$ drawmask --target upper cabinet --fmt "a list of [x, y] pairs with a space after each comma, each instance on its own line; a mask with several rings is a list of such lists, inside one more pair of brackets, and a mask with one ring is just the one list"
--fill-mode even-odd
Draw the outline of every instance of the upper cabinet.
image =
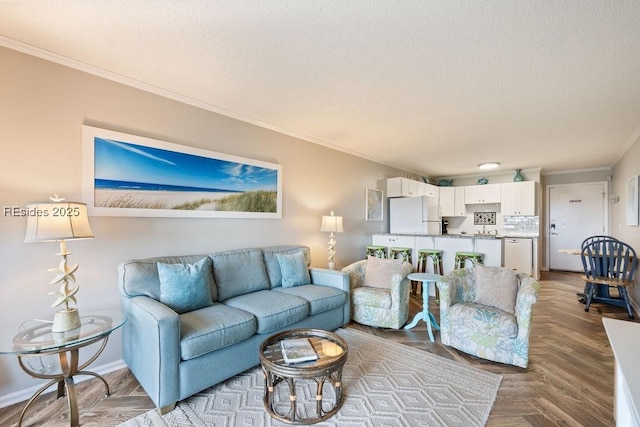
[[418, 181], [405, 178], [401, 177], [395, 177], [387, 179], [387, 197], [416, 197], [421, 196], [419, 186], [420, 183]]
[[536, 215], [535, 206], [535, 181], [523, 181], [519, 182], [505, 183], [501, 184], [501, 211], [502, 215], [511, 216], [517, 216], [521, 215], [526, 216], [532, 216]]
[[441, 212], [442, 217], [462, 216], [466, 216], [467, 214], [465, 203], [465, 187], [461, 186], [456, 187], [439, 187], [439, 197]]
[[501, 184], [486, 184], [482, 185], [465, 186], [464, 195], [465, 204], [486, 204], [501, 203]]
[[427, 184], [423, 182], [402, 177], [387, 178], [387, 197], [418, 197], [422, 196], [439, 197], [439, 189], [436, 185]]

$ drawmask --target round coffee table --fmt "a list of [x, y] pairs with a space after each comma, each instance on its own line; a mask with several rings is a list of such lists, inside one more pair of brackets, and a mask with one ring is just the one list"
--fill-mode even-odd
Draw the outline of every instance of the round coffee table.
[[[327, 419], [335, 414], [343, 404], [344, 397], [342, 387], [342, 369], [347, 359], [348, 349], [347, 343], [340, 336], [327, 331], [316, 329], [293, 329], [276, 334], [266, 339], [260, 346], [259, 355], [265, 378], [264, 404], [267, 411], [273, 418], [288, 424], [296, 424], [300, 425], [313, 424]], [[316, 353], [317, 359], [313, 361], [289, 364], [284, 361], [281, 348], [281, 341], [300, 338], [308, 339]], [[315, 415], [303, 419], [297, 412], [296, 380], [313, 380], [317, 383], [315, 402]], [[276, 387], [284, 381], [288, 386], [290, 405], [288, 411], [282, 414], [276, 410]], [[323, 408], [323, 386], [328, 383], [333, 386], [335, 393], [335, 403], [329, 408]]]

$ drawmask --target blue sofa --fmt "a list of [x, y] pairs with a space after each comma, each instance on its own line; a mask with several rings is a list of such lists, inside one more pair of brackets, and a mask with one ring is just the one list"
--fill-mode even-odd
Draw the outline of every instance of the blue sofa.
[[[271, 335], [283, 330], [302, 327], [334, 330], [350, 322], [350, 295], [349, 276], [344, 272], [310, 267], [310, 250], [307, 246], [290, 245], [273, 247], [231, 250], [208, 255], [160, 257], [128, 261], [119, 265], [119, 288], [122, 298], [122, 307], [127, 320], [123, 328], [123, 359], [162, 414], [172, 409], [177, 402], [257, 365], [259, 361], [258, 350], [261, 342]], [[161, 286], [160, 267], [178, 267], [204, 265], [201, 270], [210, 292], [211, 302], [200, 308], [179, 313], [161, 302], [166, 299], [166, 278]], [[308, 271], [309, 283], [292, 286], [286, 275], [291, 272], [280, 264], [285, 257], [300, 257], [301, 252], [304, 256], [303, 272]]]

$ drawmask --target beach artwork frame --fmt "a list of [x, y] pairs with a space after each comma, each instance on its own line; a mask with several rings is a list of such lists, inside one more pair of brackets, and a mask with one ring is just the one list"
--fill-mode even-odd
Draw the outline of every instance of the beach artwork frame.
[[382, 221], [384, 211], [383, 207], [384, 195], [383, 191], [378, 189], [366, 188], [365, 191], [365, 205], [366, 209], [365, 216], [366, 221]]
[[98, 216], [229, 218], [282, 218], [282, 167], [278, 164], [250, 159], [119, 132], [82, 125], [83, 200], [87, 205], [89, 215]]

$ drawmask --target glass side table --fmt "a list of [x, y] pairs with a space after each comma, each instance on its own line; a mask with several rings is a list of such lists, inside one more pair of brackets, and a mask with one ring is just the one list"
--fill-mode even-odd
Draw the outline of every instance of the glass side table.
[[[20, 367], [31, 376], [49, 381], [34, 393], [21, 412], [17, 425], [19, 427], [28, 408], [35, 400], [39, 396], [51, 386], [57, 383], [57, 398], [63, 397], [66, 393], [68, 402], [70, 426], [75, 427], [80, 425], [74, 375], [89, 375], [101, 380], [106, 389], [106, 396], [110, 394], [109, 386], [104, 378], [96, 373], [83, 370], [94, 362], [104, 349], [107, 343], [109, 335], [124, 324], [126, 320], [120, 312], [106, 312], [81, 313], [81, 326], [70, 331], [62, 332], [51, 332], [52, 322], [34, 319], [25, 321], [18, 327], [11, 330], [6, 328], [2, 331], [0, 343], [0, 354], [13, 355], [17, 356]], [[25, 359], [49, 355], [57, 356], [59, 363], [60, 372], [49, 373], [47, 369], [35, 369]], [[84, 363], [80, 364], [79, 355], [79, 349], [95, 343], [100, 343], [99, 347]]]

